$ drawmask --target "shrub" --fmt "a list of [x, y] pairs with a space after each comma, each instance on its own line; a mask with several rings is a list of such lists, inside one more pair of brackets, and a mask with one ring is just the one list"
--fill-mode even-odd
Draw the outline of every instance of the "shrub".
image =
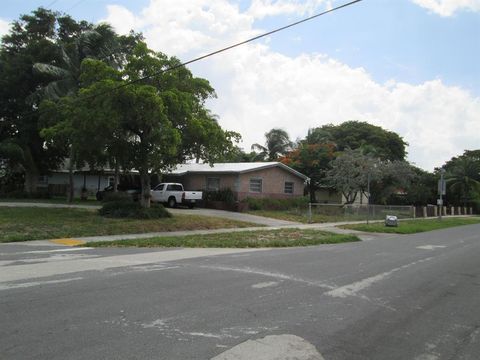
[[116, 218], [152, 219], [165, 218], [173, 216], [160, 204], [152, 204], [150, 208], [143, 208], [139, 202], [134, 202], [130, 199], [131, 200], [123, 200], [109, 201], [105, 202], [101, 209], [99, 209], [99, 214], [102, 216]]
[[132, 200], [132, 196], [129, 194], [125, 192], [106, 192], [104, 196], [102, 201], [105, 202], [114, 202], [123, 201], [127, 202]]
[[247, 204], [250, 210], [288, 210], [296, 208], [304, 208], [308, 205], [309, 201], [308, 197], [304, 197], [287, 199], [258, 198], [253, 198], [249, 197], [241, 201]]
[[234, 204], [235, 202], [235, 196], [232, 190], [228, 188], [227, 188], [215, 191], [206, 191], [204, 194], [204, 199], [207, 201], [220, 201], [224, 202], [228, 204]]

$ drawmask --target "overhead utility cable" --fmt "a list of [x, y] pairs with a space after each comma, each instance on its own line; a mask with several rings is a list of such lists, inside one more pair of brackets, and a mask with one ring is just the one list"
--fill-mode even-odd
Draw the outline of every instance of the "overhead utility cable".
[[129, 81], [112, 89], [87, 96], [81, 99], [77, 98], [73, 102], [82, 100], [86, 100], [100, 96], [101, 96], [119, 89], [160, 75], [177, 69], [212, 56], [246, 44], [287, 29], [327, 14], [347, 7], [353, 5], [362, 1], [363, 0], [355, 0], [322, 12], [309, 17], [287, 25], [253, 37], [243, 41], [209, 53], [185, 62], [167, 68], [150, 75]]

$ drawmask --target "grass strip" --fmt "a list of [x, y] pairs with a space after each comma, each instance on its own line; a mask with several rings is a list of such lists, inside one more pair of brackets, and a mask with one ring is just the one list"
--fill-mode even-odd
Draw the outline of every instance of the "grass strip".
[[52, 208], [18, 207], [0, 207], [0, 242], [10, 242], [74, 237], [112, 235], [157, 232], [165, 232], [189, 230], [204, 230], [224, 228], [238, 228], [255, 226], [259, 225], [231, 220], [195, 215], [176, 215], [171, 218], [141, 220], [137, 219], [117, 219], [101, 217], [95, 209]]
[[335, 244], [339, 243], [359, 241], [357, 237], [353, 235], [335, 234], [323, 231], [314, 230], [286, 229], [278, 230], [244, 231], [224, 233], [201, 235], [178, 236], [158, 237], [146, 239], [134, 239], [114, 241], [94, 242], [90, 242], [85, 246], [94, 247], [179, 247], [202, 248], [260, 248], [283, 247], [294, 247], [309, 246], [323, 244]]
[[342, 225], [341, 228], [367, 232], [389, 233], [406, 234], [410, 234], [442, 229], [459, 226], [476, 224], [480, 223], [480, 217], [463, 217], [459, 218], [443, 218], [442, 220], [436, 219], [401, 220], [400, 219], [398, 227], [386, 227], [383, 222], [364, 224], [360, 224]]

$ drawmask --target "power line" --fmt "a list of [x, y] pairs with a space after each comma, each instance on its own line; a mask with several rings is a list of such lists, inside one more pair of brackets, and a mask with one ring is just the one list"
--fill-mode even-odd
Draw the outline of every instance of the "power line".
[[49, 8], [57, 2], [60, 0], [54, 0], [50, 2], [46, 7], [47, 8]]
[[129, 81], [126, 83], [107, 91], [84, 98], [84, 100], [98, 96], [100, 96], [112, 91], [140, 82], [177, 69], [212, 56], [229, 50], [254, 41], [270, 35], [284, 30], [314, 19], [332, 12], [345, 8], [354, 4], [363, 1], [361, 0], [356, 0], [325, 11], [312, 16], [290, 24], [273, 30], [251, 38], [246, 40], [226, 47], [209, 53], [193, 59], [182, 63], [157, 72], [153, 74], [139, 78], [139, 79]]
[[86, 0], [80, 0], [76, 2], [76, 3], [66, 10], [66, 12], [70, 11], [85, 1]]
[[[249, 43], [284, 30], [298, 25], [335, 11], [351, 6], [362, 1], [363, 0], [355, 0], [344, 4], [295, 22], [248, 39], [212, 52], [206, 54], [157, 72], [153, 74], [129, 81], [114, 88], [109, 90], [90, 95], [81, 99], [77, 98], [73, 100], [73, 103], [80, 101], [87, 100], [110, 93], [117, 90], [143, 81], [177, 69], [212, 56], [219, 54], [232, 49]], [[75, 6], [84, 1], [85, 0], [81, 0], [74, 5]], [[40, 114], [40, 111], [36, 112]], [[29, 114], [24, 115], [28, 116]]]

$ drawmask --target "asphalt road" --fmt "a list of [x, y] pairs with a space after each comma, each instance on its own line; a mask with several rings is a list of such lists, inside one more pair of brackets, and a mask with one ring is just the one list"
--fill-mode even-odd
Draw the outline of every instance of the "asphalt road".
[[213, 359], [217, 360], [262, 359], [409, 359], [424, 360], [447, 359], [480, 359], [480, 224], [415, 235], [383, 238], [357, 243], [291, 249], [259, 250], [174, 249], [166, 250], [132, 249], [67, 249], [54, 246], [37, 246], [14, 244], [0, 245], [0, 359]]

